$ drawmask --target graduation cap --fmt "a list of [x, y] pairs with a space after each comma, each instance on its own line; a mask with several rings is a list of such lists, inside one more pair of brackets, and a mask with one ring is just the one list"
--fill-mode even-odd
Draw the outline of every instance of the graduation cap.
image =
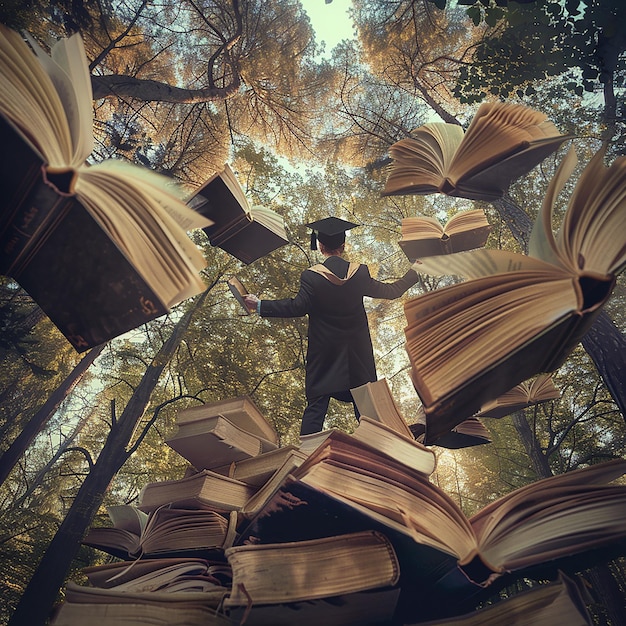
[[360, 225], [335, 217], [328, 217], [305, 225], [312, 229], [311, 238], [311, 250], [317, 250], [317, 239], [328, 248], [334, 250], [340, 247], [345, 241], [345, 232]]

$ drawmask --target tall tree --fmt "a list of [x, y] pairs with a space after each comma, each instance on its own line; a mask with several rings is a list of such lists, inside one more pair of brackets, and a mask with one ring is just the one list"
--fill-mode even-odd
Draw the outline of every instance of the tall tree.
[[47, 549], [9, 622], [12, 626], [19, 625], [43, 625], [48, 618], [71, 563], [79, 548], [81, 540], [89, 527], [103, 498], [105, 492], [113, 477], [134, 450], [134, 446], [129, 447], [137, 424], [148, 408], [152, 392], [156, 386], [163, 371], [176, 349], [180, 344], [196, 310], [201, 306], [210, 287], [188, 309], [175, 326], [171, 335], [156, 354], [119, 418], [113, 415], [111, 429], [106, 442], [80, 488], [69, 511]]

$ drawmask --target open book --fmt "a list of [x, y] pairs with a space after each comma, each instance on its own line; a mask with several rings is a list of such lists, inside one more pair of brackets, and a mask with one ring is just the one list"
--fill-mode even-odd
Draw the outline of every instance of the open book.
[[240, 184], [229, 165], [225, 164], [224, 169], [213, 176], [197, 191], [189, 198], [188, 203], [193, 209], [209, 218], [213, 223], [204, 229], [211, 244], [224, 250], [244, 263], [248, 264], [288, 243], [288, 239], [283, 218], [278, 213], [266, 207], [250, 205]]
[[79, 352], [104, 342], [167, 312], [171, 306], [205, 289], [199, 273], [207, 263], [188, 235], [187, 230], [209, 226], [210, 220], [188, 208], [174, 181], [131, 163], [112, 158], [90, 166], [86, 161], [93, 149], [92, 91], [86, 55], [79, 34], [56, 42], [49, 56], [29, 37], [32, 50], [17, 33], [0, 24], [0, 152], [2, 159], [0, 170], [0, 273], [15, 278]]
[[423, 216], [404, 218], [401, 225], [401, 238], [398, 243], [400, 247], [411, 262], [424, 257], [452, 253], [476, 248], [484, 246], [492, 229], [483, 210], [479, 209], [458, 212], [444, 226], [436, 218]]
[[585, 167], [571, 195], [560, 230], [556, 238], [552, 231], [552, 212], [556, 199], [576, 164], [575, 153], [570, 149], [551, 182], [531, 235], [528, 255], [499, 250], [480, 249], [423, 259], [415, 266], [420, 273], [458, 275], [469, 279], [464, 282], [436, 290], [406, 302], [404, 308], [407, 321], [405, 336], [413, 383], [424, 406], [427, 420], [426, 443], [430, 443], [512, 387], [540, 373], [552, 372], [562, 364], [594, 321], [611, 294], [618, 276], [626, 264], [626, 157], [617, 158], [609, 167], [604, 165], [605, 150], [599, 151]]
[[234, 527], [235, 517], [230, 524], [226, 516], [211, 510], [178, 509], [166, 507], [157, 508], [148, 514], [129, 505], [118, 505], [108, 509], [113, 526], [107, 527], [91, 527], [82, 543], [99, 549], [123, 559], [129, 559], [146, 555], [173, 554], [189, 552], [198, 553], [231, 546], [235, 536]]
[[571, 138], [560, 134], [557, 128], [541, 113], [521, 105], [490, 101], [481, 105], [466, 132], [458, 125], [445, 123], [428, 123], [414, 130], [411, 137], [401, 139], [388, 149], [392, 160], [382, 196], [439, 193], [473, 199], [490, 201], [502, 197], [512, 182], [527, 173]]
[[541, 374], [537, 378], [520, 383], [494, 400], [486, 403], [481, 409], [477, 416], [493, 418], [501, 418], [528, 407], [559, 398], [561, 394], [555, 385], [551, 375], [547, 374]]

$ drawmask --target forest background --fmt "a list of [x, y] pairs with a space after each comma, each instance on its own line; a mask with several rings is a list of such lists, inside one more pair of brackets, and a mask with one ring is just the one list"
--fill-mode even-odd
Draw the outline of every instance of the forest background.
[[[331, 214], [363, 224], [348, 238], [349, 259], [366, 263], [381, 280], [402, 276], [409, 264], [397, 244], [402, 218], [420, 213], [446, 219], [475, 203], [441, 196], [380, 198], [389, 146], [428, 120], [467, 124], [481, 101], [496, 99], [520, 102], [546, 113], [563, 133], [573, 133], [582, 166], [604, 138], [610, 141], [610, 159], [625, 152], [624, 100], [626, 11], [621, 0], [564, 0], [557, 2], [356, 0], [349, 5], [356, 36], [324, 51], [317, 40], [306, 12], [297, 0], [53, 0], [14, 0], [0, 4], [0, 20], [13, 28], [29, 30], [43, 45], [77, 30], [83, 35], [92, 73], [96, 142], [93, 161], [113, 157], [134, 161], [175, 178], [193, 189], [227, 161], [232, 163], [251, 201], [278, 210], [287, 223], [291, 243], [247, 267], [208, 243], [202, 232], [192, 235], [207, 256], [206, 292], [179, 305], [171, 314], [79, 356], [20, 288], [7, 278], [0, 283], [0, 447], [0, 623], [42, 625], [67, 579], [81, 580], [79, 569], [102, 557], [79, 542], [89, 525], [106, 523], [106, 505], [134, 502], [144, 483], [183, 476], [185, 462], [163, 442], [175, 429], [176, 412], [188, 406], [248, 394], [276, 429], [283, 444], [297, 442], [303, 405], [306, 320], [267, 320], [242, 316], [224, 283], [233, 273], [263, 298], [286, 297], [296, 292], [301, 271], [318, 260], [302, 224]], [[605, 311], [566, 363], [554, 375], [560, 399], [486, 424], [492, 433], [492, 444], [458, 451], [436, 449], [440, 463], [432, 479], [454, 497], [469, 514], [512, 489], [542, 477], [624, 455], [626, 403], [625, 281], [622, 276]], [[409, 381], [402, 302], [367, 301], [379, 376], [387, 378], [406, 420], [412, 423], [419, 401]], [[483, 206], [493, 227], [487, 246], [523, 251], [559, 152], [513, 186], [506, 198]], [[625, 583], [622, 561], [593, 572], [609, 590]], [[353, 430], [356, 421], [343, 405], [331, 405], [327, 426]], [[425, 277], [404, 297], [413, 297], [451, 281]], [[599, 612], [599, 623], [625, 623], [609, 608]]]

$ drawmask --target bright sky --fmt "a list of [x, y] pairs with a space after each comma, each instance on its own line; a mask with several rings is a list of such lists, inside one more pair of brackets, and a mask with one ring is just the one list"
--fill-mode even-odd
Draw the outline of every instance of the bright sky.
[[330, 4], [325, 4], [325, 0], [300, 0], [309, 17], [315, 31], [318, 42], [325, 41], [327, 55], [342, 39], [349, 39], [353, 37], [353, 31], [352, 22], [348, 15], [348, 9], [351, 5], [351, 0], [332, 0]]

